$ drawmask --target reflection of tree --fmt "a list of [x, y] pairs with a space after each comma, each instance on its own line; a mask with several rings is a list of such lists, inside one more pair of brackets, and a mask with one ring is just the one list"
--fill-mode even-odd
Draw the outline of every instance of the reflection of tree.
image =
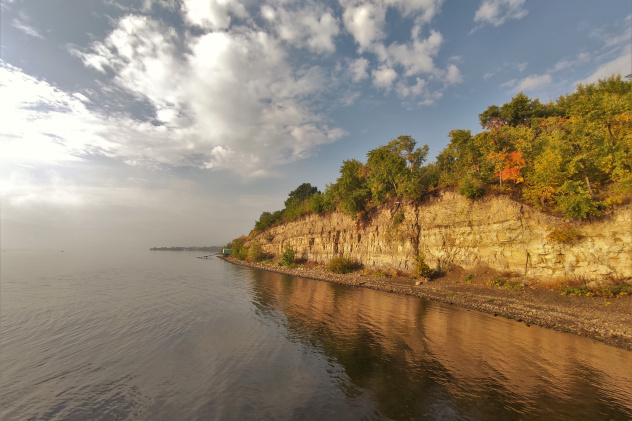
[[[359, 391], [348, 386], [348, 380], [357, 388], [370, 391], [375, 397], [378, 409], [382, 415], [392, 419], [438, 418], [513, 419], [535, 418], [557, 412], [567, 419], [585, 418], [591, 414], [608, 414], [608, 419], [621, 419], [626, 412], [624, 404], [609, 405], [608, 391], [603, 389], [598, 379], [604, 375], [584, 367], [576, 373], [573, 353], [566, 354], [566, 345], [557, 333], [529, 328], [511, 321], [495, 319], [482, 323], [480, 319], [488, 316], [459, 309], [448, 309], [419, 299], [253, 270], [253, 302], [261, 311], [261, 315], [284, 325], [291, 341], [298, 341], [325, 355], [332, 363], [341, 367], [348, 378], [337, 378], [331, 375], [347, 398], [352, 399]], [[551, 386], [551, 379], [569, 376], [574, 380]], [[535, 350], [525, 353], [525, 344]], [[574, 397], [582, 397], [579, 406]], [[584, 339], [569, 337], [579, 342]]]

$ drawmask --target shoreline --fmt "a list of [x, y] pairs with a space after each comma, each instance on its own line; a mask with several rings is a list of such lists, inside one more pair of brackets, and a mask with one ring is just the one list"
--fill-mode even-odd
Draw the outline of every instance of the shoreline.
[[417, 285], [415, 280], [408, 278], [378, 277], [354, 272], [343, 275], [332, 273], [320, 266], [310, 267], [283, 267], [276, 264], [268, 264], [242, 261], [234, 258], [218, 255], [220, 259], [235, 264], [293, 276], [393, 293], [413, 296], [512, 319], [530, 326], [535, 325], [596, 340], [632, 352], [632, 297], [615, 298], [563, 296], [558, 291], [527, 287], [517, 291], [481, 284], [482, 275], [474, 277], [475, 281], [466, 284], [454, 280], [455, 276], [442, 278]]

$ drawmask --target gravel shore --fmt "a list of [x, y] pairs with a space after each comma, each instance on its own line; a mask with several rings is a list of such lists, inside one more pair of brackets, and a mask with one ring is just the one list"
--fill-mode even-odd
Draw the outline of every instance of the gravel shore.
[[508, 290], [501, 287], [486, 285], [486, 281], [493, 275], [489, 269], [480, 269], [466, 272], [459, 268], [452, 269], [446, 276], [417, 285], [418, 280], [401, 277], [378, 277], [355, 272], [344, 275], [334, 274], [320, 266], [308, 265], [291, 268], [279, 266], [275, 263], [267, 264], [241, 261], [235, 258], [219, 256], [224, 260], [236, 264], [294, 276], [401, 294], [410, 295], [508, 318], [530, 325], [537, 325], [594, 339], [632, 352], [632, 296], [618, 298], [562, 296], [559, 291], [527, 286], [522, 287], [518, 290]]

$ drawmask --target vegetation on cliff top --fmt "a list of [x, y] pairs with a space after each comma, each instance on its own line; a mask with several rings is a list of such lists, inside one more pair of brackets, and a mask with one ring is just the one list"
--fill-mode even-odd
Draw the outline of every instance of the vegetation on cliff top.
[[401, 136], [367, 153], [366, 164], [355, 159], [343, 161], [338, 179], [322, 192], [306, 182], [289, 194], [283, 210], [262, 213], [252, 232], [259, 232], [277, 224], [292, 221], [306, 214], [337, 210], [348, 214], [355, 218], [388, 201], [401, 200], [415, 201], [440, 188], [453, 188], [468, 198], [475, 199], [489, 193], [506, 194], [525, 201], [544, 211], [561, 214], [568, 218], [581, 219], [600, 215], [607, 208], [632, 197], [632, 83], [617, 76], [586, 85], [580, 84], [576, 91], [546, 105], [521, 93], [501, 106], [493, 105], [479, 115], [482, 131], [474, 135], [468, 130], [454, 130], [449, 133], [450, 143], [437, 157], [436, 162], [425, 165], [429, 146], [418, 147], [412, 136]]

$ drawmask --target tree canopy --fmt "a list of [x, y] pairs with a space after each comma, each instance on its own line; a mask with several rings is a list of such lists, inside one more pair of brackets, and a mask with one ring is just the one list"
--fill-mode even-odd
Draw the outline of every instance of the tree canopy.
[[354, 217], [387, 201], [416, 200], [439, 188], [454, 188], [469, 198], [477, 198], [489, 192], [513, 195], [545, 211], [558, 213], [569, 218], [585, 218], [599, 215], [607, 208], [632, 199], [632, 83], [617, 76], [580, 86], [573, 92], [545, 105], [521, 92], [502, 106], [492, 105], [479, 115], [482, 131], [473, 135], [470, 130], [452, 130], [449, 134], [449, 143], [437, 157], [436, 162], [425, 165], [429, 146], [418, 147], [412, 136], [400, 136], [368, 152], [366, 164], [354, 159], [343, 161], [338, 179], [321, 193], [307, 182], [290, 192], [283, 211], [263, 213], [255, 225], [255, 231], [311, 213], [338, 210]]

